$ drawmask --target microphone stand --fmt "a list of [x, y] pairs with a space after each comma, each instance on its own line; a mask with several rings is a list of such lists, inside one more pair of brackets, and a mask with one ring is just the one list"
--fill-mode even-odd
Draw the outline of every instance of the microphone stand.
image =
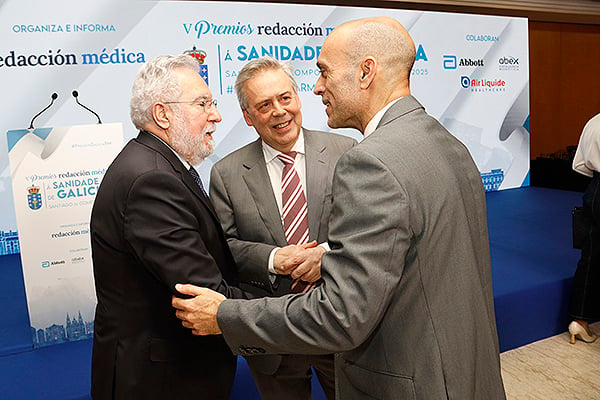
[[43, 109], [33, 117], [30, 123], [30, 125], [28, 129], [32, 130], [34, 127], [33, 123], [35, 119], [52, 106], [54, 102], [58, 97], [58, 95], [55, 91], [51, 96], [51, 100], [50, 104]]
[[100, 124], [102, 124], [101, 120], [98, 114], [94, 111], [88, 107], [79, 102], [78, 98], [78, 94], [79, 95], [77, 90], [73, 90], [72, 94], [76, 101], [78, 105], [79, 105], [88, 111], [95, 115], [98, 121], [97, 123]]

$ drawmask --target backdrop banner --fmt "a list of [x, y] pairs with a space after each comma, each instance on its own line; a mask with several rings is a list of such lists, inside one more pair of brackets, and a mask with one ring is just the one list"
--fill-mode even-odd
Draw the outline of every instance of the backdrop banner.
[[93, 315], [96, 301], [93, 277], [89, 231], [90, 214], [97, 190], [107, 167], [123, 146], [122, 124], [117, 123], [17, 130], [7, 131], [7, 138], [22, 265], [34, 346], [42, 346], [93, 337]]
[[[28, 0], [5, 0], [0, 8], [0, 83], [11, 98], [4, 100], [5, 112], [0, 124], [0, 132], [26, 125], [29, 119], [47, 103], [52, 93], [59, 94], [55, 104], [38, 118], [42, 126], [58, 126], [90, 123], [90, 114], [81, 108], [72, 107], [72, 90], [78, 90], [80, 100], [99, 113], [104, 121], [124, 123], [126, 140], [138, 135], [129, 119], [129, 102], [133, 78], [142, 64], [158, 55], [188, 53], [198, 60], [200, 71], [218, 102], [223, 121], [217, 126], [215, 153], [197, 168], [204, 182], [208, 182], [210, 169], [221, 157], [257, 138], [254, 129], [245, 125], [233, 88], [238, 71], [249, 61], [268, 54], [292, 64], [303, 107], [303, 123], [307, 129], [329, 130], [321, 98], [311, 93], [320, 71], [315, 67], [323, 41], [335, 27], [346, 21], [370, 16], [387, 15], [400, 21], [409, 31], [417, 46], [417, 56], [411, 78], [411, 90], [424, 107], [468, 147], [481, 173], [486, 190], [498, 190], [529, 185], [529, 96], [528, 19], [519, 18], [359, 7], [345, 7], [243, 2], [100, 0], [88, 4], [70, 0], [43, 2]], [[0, 238], [15, 236], [16, 228], [11, 195], [6, 155], [0, 152], [0, 207], [8, 211], [0, 216]], [[352, 129], [336, 131], [360, 139], [361, 135]]]
[[[196, 168], [207, 185], [212, 165], [230, 152], [256, 139], [256, 132], [245, 123], [235, 95], [234, 83], [240, 69], [249, 61], [267, 54], [290, 63], [297, 81], [303, 112], [303, 125], [309, 129], [330, 131], [321, 98], [312, 94], [319, 72], [316, 63], [324, 40], [335, 27], [347, 21], [370, 16], [387, 15], [402, 23], [414, 39], [417, 52], [411, 79], [411, 92], [448, 130], [466, 145], [478, 167], [486, 190], [493, 191], [529, 185], [529, 94], [528, 21], [522, 18], [375, 8], [213, 1], [98, 0], [93, 2], [62, 0], [43, 2], [28, 0], [4, 0], [0, 9], [0, 85], [9, 96], [3, 100], [3, 117], [0, 121], [1, 133], [24, 125], [57, 94], [54, 104], [36, 120], [42, 126], [64, 126], [90, 123], [91, 113], [73, 105], [72, 92], [77, 89], [81, 102], [98, 112], [103, 120], [123, 124], [125, 141], [138, 135], [129, 118], [129, 103], [133, 79], [142, 64], [158, 55], [187, 53], [198, 61], [199, 72], [209, 85], [223, 118], [214, 135], [216, 152]], [[0, 255], [19, 253], [18, 238], [27, 224], [17, 226], [7, 153], [0, 152]], [[42, 209], [33, 211], [27, 203], [18, 203], [23, 196], [41, 196], [15, 186], [17, 203], [31, 213], [57, 210], [44, 208], [53, 201], [42, 196]], [[87, 148], [73, 148], [59, 172], [95, 169], [75, 164], [75, 156]], [[61, 318], [44, 319], [32, 315], [32, 325], [41, 330], [65, 317], [65, 310], [60, 310]], [[362, 140], [361, 133], [341, 128], [335, 132]], [[81, 309], [83, 320], [90, 321], [94, 315]], [[67, 232], [55, 222], [51, 233]], [[68, 312], [70, 318], [79, 316], [77, 308]], [[0, 149], [7, 148], [2, 142], [6, 138], [0, 135]], [[55, 259], [45, 255], [44, 261], [50, 262]], [[85, 223], [82, 217], [71, 223]], [[59, 265], [42, 271], [57, 270]], [[82, 287], [92, 287], [87, 281]]]

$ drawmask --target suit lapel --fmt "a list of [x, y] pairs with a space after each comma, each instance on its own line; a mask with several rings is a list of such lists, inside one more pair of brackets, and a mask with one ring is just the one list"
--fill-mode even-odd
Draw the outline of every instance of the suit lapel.
[[309, 240], [317, 239], [319, 231], [320, 218], [322, 214], [325, 198], [325, 192], [329, 161], [326, 155], [326, 146], [320, 144], [315, 141], [309, 131], [304, 129], [306, 175], [306, 187], [308, 210], [309, 234]]
[[261, 140], [259, 139], [251, 145], [252, 149], [248, 153], [248, 157], [242, 164], [243, 169], [242, 176], [255, 203], [261, 218], [265, 226], [269, 230], [274, 241], [279, 246], [283, 246], [287, 245], [284, 231], [276, 202], [270, 182], [263, 154]]
[[178, 172], [182, 178], [183, 183], [197, 196], [208, 209], [212, 215], [214, 219], [218, 221], [218, 217], [210, 200], [207, 195], [198, 185], [194, 179], [188, 171], [182, 166]]
[[143, 144], [151, 148], [160, 154], [169, 161], [174, 171], [178, 174], [182, 181], [190, 190], [203, 204], [216, 223], [220, 226], [219, 220], [211, 202], [204, 192], [202, 191], [188, 171], [170, 148], [169, 148], [161, 141], [148, 132], [141, 131], [137, 139]]

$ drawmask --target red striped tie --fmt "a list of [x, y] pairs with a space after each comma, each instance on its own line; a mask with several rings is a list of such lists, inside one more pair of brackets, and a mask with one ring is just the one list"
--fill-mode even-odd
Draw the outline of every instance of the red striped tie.
[[[282, 213], [286, 239], [288, 244], [304, 244], [308, 242], [309, 235], [307, 206], [306, 199], [299, 176], [294, 166], [294, 162], [297, 152], [290, 152], [288, 153], [282, 153], [277, 156], [284, 164], [282, 179]], [[299, 280], [295, 280], [292, 285], [292, 292], [296, 293], [308, 290], [312, 285], [306, 282]]]

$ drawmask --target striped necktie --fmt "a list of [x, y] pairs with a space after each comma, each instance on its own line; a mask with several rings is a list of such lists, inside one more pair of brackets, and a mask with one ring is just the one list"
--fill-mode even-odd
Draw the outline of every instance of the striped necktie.
[[[304, 244], [308, 242], [309, 234], [307, 204], [306, 199], [298, 173], [294, 166], [294, 162], [297, 152], [291, 152], [287, 153], [282, 153], [277, 156], [284, 164], [282, 179], [282, 210], [283, 222], [287, 244]], [[309, 283], [299, 280], [295, 280], [292, 285], [292, 292], [297, 293], [308, 290], [312, 285]]]

